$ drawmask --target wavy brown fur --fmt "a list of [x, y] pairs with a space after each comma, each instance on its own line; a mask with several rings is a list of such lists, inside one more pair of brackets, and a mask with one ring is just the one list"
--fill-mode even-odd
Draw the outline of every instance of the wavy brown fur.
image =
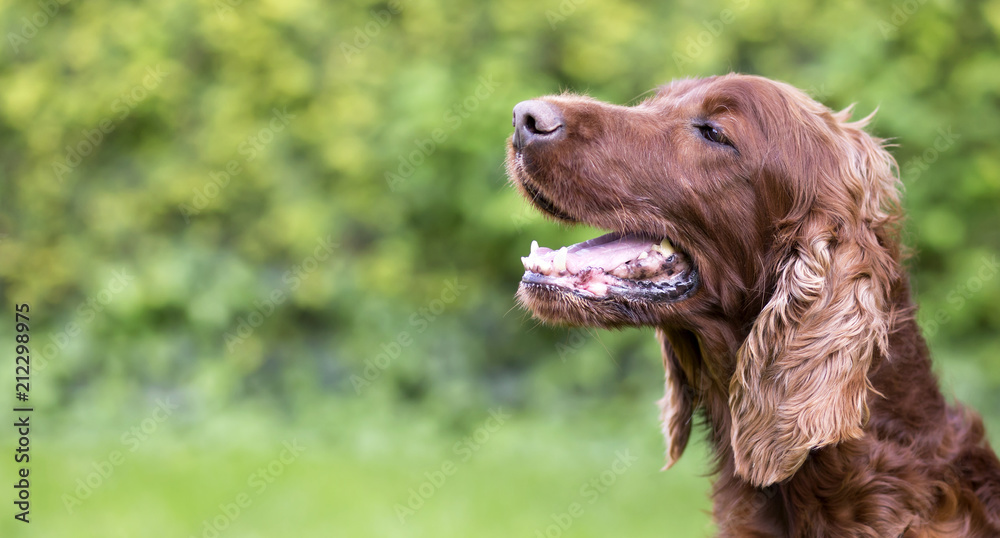
[[[623, 232], [644, 232], [670, 238], [697, 266], [701, 283], [692, 297], [675, 303], [595, 301], [570, 293], [522, 285], [518, 299], [539, 318], [552, 323], [606, 327], [655, 326], [663, 347], [666, 394], [661, 402], [668, 468], [685, 450], [695, 409], [703, 412], [717, 464], [713, 496], [719, 536], [874, 537], [1000, 536], [1000, 464], [988, 443], [980, 417], [958, 405], [945, 404], [915, 319], [897, 233], [901, 214], [894, 160], [863, 128], [866, 121], [848, 123], [849, 109], [836, 114], [790, 86], [758, 77], [730, 75], [671, 83], [637, 107], [616, 106], [570, 94], [541, 98], [560, 112], [564, 137], [508, 150], [508, 168], [512, 181], [551, 216]], [[732, 145], [708, 141], [698, 125], [714, 124]]]

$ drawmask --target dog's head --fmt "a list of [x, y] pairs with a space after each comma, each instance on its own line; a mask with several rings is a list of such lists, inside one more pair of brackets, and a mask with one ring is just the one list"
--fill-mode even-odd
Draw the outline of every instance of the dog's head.
[[890, 305], [887, 294], [899, 268], [892, 226], [899, 212], [892, 157], [862, 129], [864, 122], [847, 123], [849, 111], [834, 113], [791, 86], [758, 77], [730, 75], [674, 82], [634, 107], [615, 106], [577, 95], [548, 96], [518, 104], [514, 110], [514, 133], [508, 143], [507, 168], [512, 182], [542, 213], [559, 222], [587, 224], [610, 231], [608, 235], [556, 250], [531, 245], [517, 299], [538, 318], [551, 323], [605, 327], [655, 326], [663, 340], [668, 394], [664, 401], [664, 427], [668, 442], [668, 463], [679, 457], [689, 434], [691, 411], [713, 386], [727, 394], [731, 423], [731, 441], [737, 473], [756, 485], [770, 484], [792, 475], [812, 448], [859, 436], [867, 413], [868, 369], [886, 344]]

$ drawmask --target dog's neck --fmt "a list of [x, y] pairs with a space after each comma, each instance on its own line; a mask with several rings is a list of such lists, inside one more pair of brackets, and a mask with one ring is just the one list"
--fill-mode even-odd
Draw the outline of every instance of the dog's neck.
[[[706, 424], [718, 472], [722, 476], [732, 473], [733, 455], [731, 442], [732, 418], [729, 399], [731, 381], [736, 367], [738, 353], [743, 341], [747, 336], [752, 319], [735, 322], [718, 319], [700, 319], [697, 324], [698, 332], [672, 327], [661, 327], [658, 333], [675, 355], [688, 387], [686, 392], [692, 399], [692, 408]], [[925, 352], [921, 354], [915, 346], [926, 347], [914, 317], [914, 310], [908, 279], [904, 275], [892, 285], [893, 316], [891, 322], [889, 360], [877, 357], [869, 374], [877, 393], [868, 400], [874, 412], [894, 415], [896, 403], [886, 400], [894, 388], [911, 386], [896, 379], [905, 376], [927, 379], [930, 385], [920, 389], [931, 398], [940, 395]], [[892, 336], [901, 333], [909, 336], [902, 342]]]

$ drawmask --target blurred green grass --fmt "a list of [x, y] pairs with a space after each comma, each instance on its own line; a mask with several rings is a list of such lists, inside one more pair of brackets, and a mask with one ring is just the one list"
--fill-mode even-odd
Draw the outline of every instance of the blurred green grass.
[[[662, 463], [662, 440], [658, 438], [653, 405], [636, 408], [619, 404], [596, 412], [562, 416], [515, 412], [488, 436], [477, 432], [485, 422], [462, 429], [445, 429], [431, 417], [420, 413], [360, 414], [355, 406], [333, 406], [310, 413], [310, 421], [294, 425], [252, 412], [215, 417], [211, 425], [166, 423], [133, 451], [116, 440], [119, 433], [79, 425], [37, 435], [34, 441], [32, 536], [214, 536], [212, 528], [230, 536], [532, 536], [560, 523], [559, 536], [661, 536], [665, 528], [679, 536], [705, 535], [709, 528], [705, 446], [693, 442], [686, 457], [668, 473], [657, 472]], [[301, 453], [276, 466], [288, 441], [301, 448]], [[0, 531], [5, 537], [23, 528], [8, 517], [0, 521]], [[120, 465], [99, 469], [114, 450], [125, 454]], [[88, 495], [67, 514], [65, 495]], [[409, 504], [413, 489], [424, 491], [423, 505]], [[448, 461], [454, 465], [454, 473], [431, 477]], [[401, 519], [396, 505], [417, 507]], [[572, 503], [579, 503], [578, 517], [567, 517]], [[12, 467], [5, 457], [0, 470], [7, 477]], [[614, 463], [624, 454], [631, 456], [626, 467]], [[236, 499], [244, 493], [249, 502], [237, 509]], [[637, 420], [626, 422], [616, 419], [632, 415]], [[88, 480], [93, 490], [79, 488]]]
[[[477, 536], [489, 537], [534, 536], [596, 537], [601, 536], [709, 536], [711, 531], [708, 471], [710, 463], [701, 428], [696, 428], [686, 453], [671, 470], [658, 472], [664, 457], [653, 406], [619, 401], [583, 404], [573, 412], [551, 413], [502, 410], [511, 417], [487, 436], [479, 432], [485, 422], [448, 427], [427, 413], [386, 408], [376, 413], [352, 403], [329, 402], [308, 412], [294, 425], [268, 411], [235, 408], [202, 424], [182, 415], [171, 418], [136, 445], [120, 442], [127, 429], [115, 429], [114, 421], [138, 426], [144, 418], [59, 425], [41, 424], [32, 444], [32, 507], [30, 533], [11, 518], [0, 519], [0, 535], [50, 537], [175, 536], [375, 536], [398, 537]], [[621, 473], [610, 474], [624, 453], [635, 458]], [[0, 476], [14, 476], [14, 467], [8, 458], [0, 460]], [[120, 465], [107, 465], [115, 451], [123, 455]], [[995, 420], [989, 426], [995, 444], [1000, 426]], [[449, 475], [437, 473], [450, 461]], [[490, 410], [475, 413], [485, 421]]]

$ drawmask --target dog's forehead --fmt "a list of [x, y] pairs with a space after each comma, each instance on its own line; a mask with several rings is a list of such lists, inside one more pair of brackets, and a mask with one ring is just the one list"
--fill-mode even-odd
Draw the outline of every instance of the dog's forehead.
[[659, 87], [653, 99], [656, 103], [670, 106], [683, 106], [704, 99], [709, 83], [711, 79], [681, 79], [672, 81]]
[[762, 129], [783, 125], [790, 121], [812, 124], [829, 112], [824, 106], [816, 102], [804, 93], [786, 84], [751, 75], [730, 74], [706, 78], [677, 80], [660, 87], [654, 97], [650, 99], [649, 106], [664, 110], [679, 111], [683, 114], [706, 117], [714, 116], [725, 117], [741, 116], [750, 118]]
[[669, 108], [711, 109], [720, 106], [733, 107], [738, 105], [739, 97], [745, 93], [745, 86], [752, 81], [737, 75], [730, 75], [704, 78], [676, 80], [659, 87], [653, 100], [657, 105]]
[[676, 98], [696, 91], [699, 89], [703, 89], [719, 77], [709, 77], [705, 78], [692, 78], [676, 79], [658, 87], [657, 98]]

